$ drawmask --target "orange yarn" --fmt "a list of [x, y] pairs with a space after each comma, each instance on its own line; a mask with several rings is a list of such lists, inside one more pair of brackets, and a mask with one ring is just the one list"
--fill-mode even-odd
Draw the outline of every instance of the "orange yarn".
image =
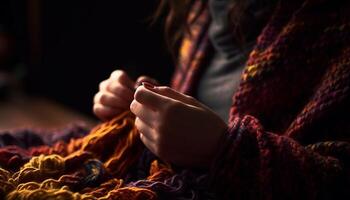
[[[0, 195], [7, 199], [11, 200], [18, 199], [23, 200], [36, 199], [70, 199], [74, 200], [87, 199], [152, 199], [156, 199], [157, 195], [151, 190], [134, 187], [125, 187], [123, 180], [115, 178], [110, 179], [103, 183], [97, 188], [85, 188], [78, 192], [72, 192], [72, 186], [77, 185], [82, 178], [80, 170], [84, 163], [90, 159], [97, 159], [102, 162], [106, 170], [114, 177], [122, 178], [126, 175], [127, 171], [139, 158], [144, 148], [139, 138], [138, 132], [134, 126], [134, 116], [129, 112], [125, 112], [114, 119], [108, 122], [102, 124], [93, 129], [86, 137], [78, 139], [73, 139], [68, 143], [59, 142], [51, 147], [46, 146], [42, 146], [30, 149], [31, 154], [36, 156], [32, 157], [30, 161], [22, 166], [19, 171], [12, 173], [4, 169], [0, 168]], [[156, 162], [151, 167], [152, 174], [156, 174], [157, 169], [165, 168]], [[150, 175], [155, 177], [160, 175]]]

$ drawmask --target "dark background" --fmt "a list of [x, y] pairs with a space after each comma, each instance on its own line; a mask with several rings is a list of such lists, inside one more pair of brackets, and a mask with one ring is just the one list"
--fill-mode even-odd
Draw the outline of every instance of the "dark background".
[[9, 46], [12, 53], [6, 64], [1, 64], [0, 70], [8, 71], [20, 80], [23, 89], [27, 94], [45, 96], [86, 114], [91, 115], [92, 101], [94, 95], [97, 91], [99, 82], [107, 78], [114, 69], [124, 69], [134, 78], [142, 74], [148, 75], [157, 78], [162, 84], [168, 84], [173, 68], [172, 63], [164, 42], [161, 21], [151, 27], [149, 18], [156, 8], [158, 0], [136, 1], [89, 1], [77, 0], [73, 1], [61, 0], [52, 0], [48, 1], [40, 0], [25, 1], [15, 0], [0, 0], [0, 31], [11, 41]]

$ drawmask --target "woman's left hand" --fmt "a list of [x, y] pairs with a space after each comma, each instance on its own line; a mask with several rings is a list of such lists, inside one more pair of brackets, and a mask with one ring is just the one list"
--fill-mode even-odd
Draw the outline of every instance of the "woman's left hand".
[[147, 148], [163, 160], [180, 166], [189, 167], [208, 167], [212, 161], [215, 154], [217, 152], [220, 140], [227, 128], [226, 123], [221, 118], [208, 108], [196, 100], [192, 97], [180, 93], [168, 87], [155, 87], [146, 83], [137, 88], [132, 102], [130, 106], [131, 111], [136, 115], [135, 127], [139, 130], [141, 139]]

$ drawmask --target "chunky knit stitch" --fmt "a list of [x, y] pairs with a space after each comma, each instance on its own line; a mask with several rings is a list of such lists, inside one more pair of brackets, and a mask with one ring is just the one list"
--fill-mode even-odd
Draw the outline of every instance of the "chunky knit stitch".
[[[270, 20], [259, 37], [256, 45], [247, 62], [238, 91], [233, 95], [233, 104], [230, 112], [229, 129], [223, 142], [223, 146], [212, 171], [217, 192], [221, 198], [236, 199], [324, 199], [339, 198], [343, 195], [349, 196], [349, 149], [350, 121], [348, 116], [350, 112], [350, 32], [349, 3], [345, 1], [315, 0], [307, 0], [287, 1], [281, 0]], [[210, 44], [206, 37], [207, 31], [206, 24], [211, 20], [206, 11], [203, 11], [193, 27], [192, 34], [185, 35], [179, 68], [172, 82], [175, 89], [191, 94], [196, 80], [207, 63], [205, 59], [210, 53]], [[192, 58], [187, 55], [198, 55]]]

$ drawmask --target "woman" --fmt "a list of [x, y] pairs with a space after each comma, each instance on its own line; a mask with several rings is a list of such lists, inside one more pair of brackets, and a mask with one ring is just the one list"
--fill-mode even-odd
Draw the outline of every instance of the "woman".
[[[182, 38], [179, 54], [178, 66], [172, 80], [172, 87], [158, 86], [155, 80], [142, 76], [135, 82], [123, 71], [116, 70], [107, 81], [101, 82], [100, 91], [95, 95], [94, 113], [102, 119], [109, 119], [125, 110], [130, 109], [136, 116], [135, 125], [139, 131], [142, 142], [148, 149], [163, 160], [182, 167], [212, 169], [216, 192], [221, 197], [236, 199], [315, 199], [339, 198], [349, 190], [349, 119], [350, 69], [348, 59], [350, 54], [349, 43], [350, 24], [348, 12], [349, 3], [342, 1], [312, 0], [284, 1], [227, 1], [223, 0], [189, 1], [163, 1], [162, 8], [169, 7], [169, 14], [166, 21], [168, 33], [176, 46], [177, 38]], [[233, 94], [233, 104], [229, 103], [231, 98]], [[245, 57], [249, 51], [249, 58]], [[186, 15], [188, 20], [184, 21]]]
[[[34, 140], [27, 132], [19, 142], [8, 135], [2, 136], [1, 141], [9, 141], [0, 150], [0, 196], [9, 199], [92, 199], [349, 199], [350, 161], [349, 127], [350, 96], [350, 36], [349, 2], [339, 0], [251, 1], [207, 0], [192, 0], [176, 1], [162, 1], [158, 16], [168, 10], [167, 27], [170, 47], [176, 48], [180, 43], [177, 67], [170, 87], [161, 86], [153, 79], [142, 76], [135, 81], [131, 80], [125, 72], [118, 70], [112, 73], [110, 78], [102, 82], [94, 100], [94, 113], [106, 122], [95, 128], [85, 138], [78, 134], [84, 131], [70, 131], [47, 139], [52, 146], [45, 145], [39, 136]], [[21, 141], [30, 139], [30, 147]], [[40, 146], [32, 147], [35, 140]]]

